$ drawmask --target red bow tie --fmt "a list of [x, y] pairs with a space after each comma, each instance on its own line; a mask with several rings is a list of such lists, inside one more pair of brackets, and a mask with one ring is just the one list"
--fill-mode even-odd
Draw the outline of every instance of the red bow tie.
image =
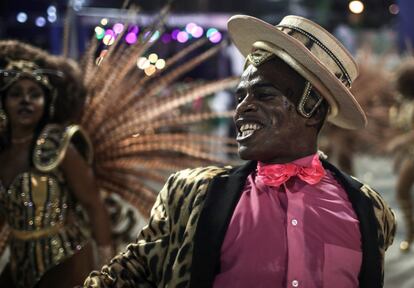
[[319, 182], [325, 175], [325, 171], [319, 159], [318, 153], [314, 155], [310, 168], [291, 163], [283, 164], [271, 164], [266, 165], [259, 162], [257, 168], [257, 176], [265, 185], [271, 186], [278, 187], [287, 181], [293, 176], [298, 176], [302, 180], [309, 184], [313, 185]]

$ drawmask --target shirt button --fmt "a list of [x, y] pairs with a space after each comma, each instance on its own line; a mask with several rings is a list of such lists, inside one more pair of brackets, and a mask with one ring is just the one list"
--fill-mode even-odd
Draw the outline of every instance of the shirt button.
[[293, 280], [292, 282], [292, 286], [294, 287], [298, 287], [299, 286], [299, 282], [297, 280]]
[[[292, 219], [294, 220], [291, 220], [291, 224], [294, 226], [297, 226], [298, 222], [296, 219]], [[295, 285], [295, 287], [296, 287], [296, 286]]]

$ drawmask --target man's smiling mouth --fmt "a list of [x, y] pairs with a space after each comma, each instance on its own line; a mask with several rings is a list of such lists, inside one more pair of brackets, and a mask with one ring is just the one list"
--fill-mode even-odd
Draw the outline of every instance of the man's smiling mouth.
[[240, 141], [240, 140], [244, 140], [250, 137], [256, 132], [260, 130], [263, 126], [263, 125], [257, 123], [251, 122], [247, 122], [243, 124], [242, 124], [238, 130], [237, 140]]

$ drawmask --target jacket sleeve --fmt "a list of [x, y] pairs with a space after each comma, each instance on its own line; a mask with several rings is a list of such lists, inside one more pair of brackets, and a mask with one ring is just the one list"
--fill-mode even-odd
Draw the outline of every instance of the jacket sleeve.
[[377, 192], [369, 186], [365, 184], [361, 187], [361, 191], [370, 197], [373, 203], [374, 208], [374, 212], [377, 219], [379, 232], [379, 237], [383, 251], [384, 252], [393, 243], [396, 231], [396, 219], [395, 215], [393, 211], [379, 194], [378, 192]]
[[169, 179], [159, 194], [155, 203], [152, 209], [148, 225], [143, 228], [136, 242], [127, 246], [126, 251], [115, 257], [111, 261], [109, 265], [105, 265], [100, 271], [93, 271], [85, 281], [83, 286], [88, 288], [103, 287], [155, 287], [162, 277], [162, 271], [163, 263], [167, 253], [170, 235], [170, 219], [167, 206], [169, 191], [174, 181], [174, 174]]

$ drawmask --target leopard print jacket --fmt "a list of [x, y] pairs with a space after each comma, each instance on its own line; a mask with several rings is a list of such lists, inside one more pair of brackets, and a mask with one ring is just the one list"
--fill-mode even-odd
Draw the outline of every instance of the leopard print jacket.
[[[109, 265], [104, 266], [100, 272], [93, 271], [84, 283], [84, 287], [92, 288], [99, 287], [186, 287], [199, 286], [191, 285], [191, 267], [193, 263], [194, 239], [196, 228], [203, 206], [211, 180], [216, 177], [228, 177], [232, 172], [231, 167], [220, 168], [216, 167], [204, 167], [206, 168], [188, 169], [175, 173], [170, 177], [161, 191], [153, 208], [148, 225], [143, 229], [135, 243], [128, 246], [124, 252], [112, 259]], [[361, 185], [360, 192], [371, 200], [374, 210], [374, 214], [378, 224], [376, 228], [379, 246], [376, 250], [380, 261], [378, 273], [383, 272], [383, 262], [385, 250], [392, 243], [395, 230], [395, 217], [391, 210], [377, 193], [366, 185]], [[206, 288], [211, 285], [201, 285]]]

